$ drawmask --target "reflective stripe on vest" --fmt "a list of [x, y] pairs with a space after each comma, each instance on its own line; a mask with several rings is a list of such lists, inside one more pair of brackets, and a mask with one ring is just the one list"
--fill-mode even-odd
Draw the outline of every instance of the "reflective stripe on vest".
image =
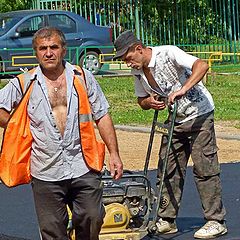
[[84, 158], [89, 167], [95, 170], [99, 171], [101, 170], [103, 166], [104, 156], [104, 145], [96, 140], [96, 137], [94, 127], [92, 120], [91, 110], [86, 90], [83, 88], [85, 88], [85, 84], [83, 85], [75, 75], [74, 80], [74, 86], [78, 95], [79, 123], [80, 124], [79, 131], [80, 138], [83, 155]]
[[78, 95], [79, 122], [80, 126], [79, 129], [79, 133], [82, 151], [84, 159], [88, 166], [92, 169], [97, 171], [101, 171], [104, 163], [105, 151], [105, 144], [102, 142], [96, 140], [96, 136], [92, 119], [91, 109], [88, 98], [87, 93], [86, 84], [86, 80], [83, 69], [78, 66], [75, 66], [76, 69], [74, 79], [74, 87]]

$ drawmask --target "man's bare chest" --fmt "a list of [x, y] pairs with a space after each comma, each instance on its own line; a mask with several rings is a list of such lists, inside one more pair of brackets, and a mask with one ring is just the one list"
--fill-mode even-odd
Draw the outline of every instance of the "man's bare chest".
[[57, 107], [67, 107], [67, 88], [66, 81], [64, 78], [64, 80], [59, 83], [61, 84], [56, 84], [55, 82], [51, 82], [47, 81], [48, 96], [50, 104], [53, 110]]
[[57, 91], [53, 90], [55, 89], [49, 88], [48, 91], [48, 96], [50, 104], [52, 108], [53, 111], [55, 109], [53, 108], [60, 107], [67, 107], [67, 89], [65, 88], [60, 89]]

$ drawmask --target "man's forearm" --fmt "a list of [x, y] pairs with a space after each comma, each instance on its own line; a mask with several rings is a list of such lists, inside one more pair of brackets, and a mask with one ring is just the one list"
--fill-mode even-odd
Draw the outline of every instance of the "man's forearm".
[[149, 110], [151, 108], [150, 105], [150, 99], [149, 101], [150, 97], [138, 97], [138, 103], [143, 110]]
[[97, 124], [98, 129], [101, 136], [101, 137], [105, 143], [110, 153], [114, 153], [114, 152], [118, 153], [119, 152], [117, 140], [115, 132], [111, 118], [107, 113], [106, 115], [96, 122]]
[[5, 128], [6, 128], [8, 121], [10, 117], [10, 115], [6, 110], [2, 109], [0, 109], [0, 127]]
[[111, 175], [114, 179], [118, 179], [122, 176], [123, 172], [123, 165], [119, 155], [119, 151], [118, 146], [117, 139], [114, 127], [112, 121], [111, 117], [107, 114], [97, 121], [96, 122], [100, 134], [103, 140], [107, 146], [109, 153], [110, 153], [109, 164]]
[[182, 90], [184, 93], [184, 94], [190, 89], [194, 86], [200, 81], [202, 80], [203, 76], [207, 73], [208, 69], [209, 68], [207, 63], [200, 59], [198, 59], [193, 65], [192, 69], [192, 73], [190, 77], [187, 80], [182, 88]]

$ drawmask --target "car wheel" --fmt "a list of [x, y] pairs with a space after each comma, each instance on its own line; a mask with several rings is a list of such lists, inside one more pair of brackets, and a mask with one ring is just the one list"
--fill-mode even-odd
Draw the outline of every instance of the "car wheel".
[[93, 51], [90, 51], [83, 55], [82, 55], [79, 62], [80, 62], [80, 66], [81, 66], [86, 69], [90, 71], [94, 74], [97, 74], [99, 71], [101, 67], [101, 63], [99, 61], [99, 57], [98, 53], [97, 53]]

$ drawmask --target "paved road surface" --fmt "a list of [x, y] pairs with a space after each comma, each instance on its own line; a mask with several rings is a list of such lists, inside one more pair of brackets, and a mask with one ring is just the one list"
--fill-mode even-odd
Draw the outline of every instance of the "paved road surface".
[[[17, 187], [13, 189], [9, 189], [2, 185], [0, 185], [0, 211], [1, 215], [0, 220], [0, 240], [40, 240], [38, 230], [31, 189], [29, 185]], [[193, 240], [193, 235], [196, 230], [197, 229], [204, 224], [204, 219], [203, 221], [199, 198], [193, 181], [192, 172], [191, 174], [192, 169], [190, 166], [188, 170], [183, 199], [178, 219], [177, 219], [179, 231], [177, 234], [165, 236], [145, 237], [144, 240], [154, 239], [163, 240], [167, 239], [176, 240]], [[222, 240], [240, 240], [240, 163], [230, 163], [228, 164], [222, 164], [222, 171], [223, 193], [224, 202], [227, 209], [227, 222], [229, 233], [217, 239]], [[152, 170], [149, 175], [153, 184], [156, 172]]]

